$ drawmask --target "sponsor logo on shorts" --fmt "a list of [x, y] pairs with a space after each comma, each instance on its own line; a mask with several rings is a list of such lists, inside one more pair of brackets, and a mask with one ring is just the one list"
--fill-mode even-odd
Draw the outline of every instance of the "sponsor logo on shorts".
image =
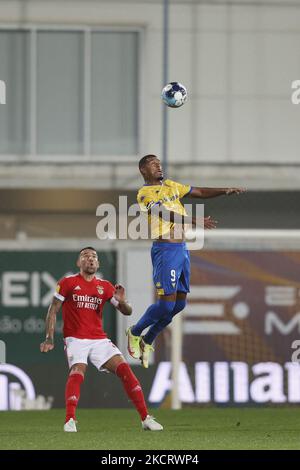
[[164, 295], [164, 289], [160, 288], [162, 289], [157, 289], [157, 295]]

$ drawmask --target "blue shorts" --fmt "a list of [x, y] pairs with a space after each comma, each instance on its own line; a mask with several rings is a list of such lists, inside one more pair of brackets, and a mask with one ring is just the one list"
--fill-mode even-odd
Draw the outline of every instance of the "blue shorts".
[[153, 281], [158, 295], [169, 295], [178, 291], [188, 293], [190, 285], [190, 256], [185, 243], [154, 242], [152, 247], [151, 254], [153, 269]]

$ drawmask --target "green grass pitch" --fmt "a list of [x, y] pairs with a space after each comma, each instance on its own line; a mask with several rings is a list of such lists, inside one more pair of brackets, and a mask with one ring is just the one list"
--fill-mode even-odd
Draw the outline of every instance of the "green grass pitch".
[[233, 449], [300, 449], [300, 410], [296, 408], [193, 408], [185, 408], [179, 411], [163, 410], [158, 409], [153, 412], [158, 421], [164, 425], [164, 432], [148, 432], [142, 431], [140, 423], [134, 410], [100, 409], [93, 410], [79, 409], [77, 415], [79, 432], [67, 434], [62, 431], [64, 416], [64, 410], [8, 412], [0, 412], [0, 449], [75, 449], [82, 450], [95, 449], [117, 450], [132, 449], [152, 450]]

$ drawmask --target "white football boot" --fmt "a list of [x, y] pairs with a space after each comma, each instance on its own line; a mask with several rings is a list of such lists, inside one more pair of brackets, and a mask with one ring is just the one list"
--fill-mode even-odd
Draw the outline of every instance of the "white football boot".
[[76, 423], [76, 421], [72, 418], [70, 418], [64, 425], [64, 431], [67, 432], [77, 432]]
[[155, 431], [159, 431], [163, 430], [163, 426], [157, 422], [156, 422], [154, 417], [149, 415], [148, 414], [144, 421], [142, 421], [142, 426], [143, 430]]

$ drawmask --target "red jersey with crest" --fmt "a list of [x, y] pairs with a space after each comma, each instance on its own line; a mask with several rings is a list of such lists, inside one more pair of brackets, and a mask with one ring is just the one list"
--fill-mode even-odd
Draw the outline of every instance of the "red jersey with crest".
[[85, 280], [79, 272], [78, 274], [64, 277], [58, 283], [54, 296], [63, 302], [62, 308], [63, 320], [64, 324], [63, 331], [63, 337], [73, 337], [81, 339], [102, 339], [108, 337], [103, 330], [102, 323], [102, 313], [105, 302], [111, 299], [115, 291], [115, 287], [108, 281], [95, 277], [90, 281]]

